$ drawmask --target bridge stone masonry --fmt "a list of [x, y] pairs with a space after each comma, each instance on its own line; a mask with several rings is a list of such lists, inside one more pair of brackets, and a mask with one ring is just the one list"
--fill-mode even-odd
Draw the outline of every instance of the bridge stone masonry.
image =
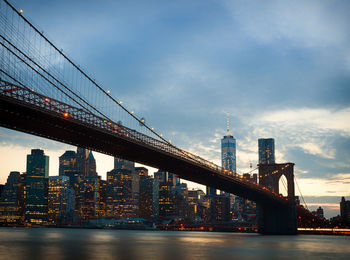
[[277, 207], [273, 205], [263, 204], [258, 205], [259, 216], [258, 216], [259, 232], [263, 234], [297, 234], [297, 213], [295, 196], [294, 177], [294, 163], [285, 163], [283, 164], [259, 164], [259, 184], [263, 186], [275, 194], [279, 194], [279, 181], [283, 174], [287, 180], [288, 204]]
[[[123, 106], [121, 101], [117, 101], [78, 66], [74, 63], [19, 12], [5, 0], [0, 0], [0, 126], [100, 152], [171, 172], [184, 179], [215, 188], [256, 202], [259, 210], [259, 232], [263, 234], [297, 234], [297, 219], [295, 205], [293, 163], [266, 165], [259, 165], [259, 185], [234, 174], [230, 171], [218, 166], [213, 163], [173, 145], [145, 123], [144, 118], [136, 117], [133, 111], [129, 111]], [[283, 197], [278, 194], [278, 181], [281, 175], [285, 175], [288, 182], [288, 197]], [[134, 125], [129, 125], [125, 122], [131, 119]], [[113, 108], [110, 113], [107, 108]], [[123, 120], [123, 114], [127, 119]]]

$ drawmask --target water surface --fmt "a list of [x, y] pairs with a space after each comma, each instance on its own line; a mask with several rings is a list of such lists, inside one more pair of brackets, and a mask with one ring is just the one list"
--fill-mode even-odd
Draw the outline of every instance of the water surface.
[[265, 236], [253, 234], [206, 232], [152, 231], [100, 230], [94, 229], [62, 229], [40, 228], [0, 228], [0, 259], [119, 259], [142, 260], [153, 259], [176, 260], [199, 259], [203, 260], [216, 259], [307, 259], [350, 259], [350, 237], [341, 236], [311, 235], [285, 236]]

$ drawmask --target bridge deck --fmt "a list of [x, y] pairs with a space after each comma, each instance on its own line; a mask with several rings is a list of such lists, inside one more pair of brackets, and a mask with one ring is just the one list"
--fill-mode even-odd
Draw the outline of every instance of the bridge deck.
[[0, 125], [5, 127], [62, 142], [91, 149], [109, 155], [119, 157], [175, 173], [184, 179], [213, 187], [264, 204], [275, 204], [280, 206], [287, 205], [288, 201], [256, 184], [241, 178], [233, 176], [232, 173], [212, 163], [192, 154], [167, 143], [160, 141], [136, 131], [107, 120], [88, 112], [42, 95], [30, 90], [25, 87], [0, 80]]

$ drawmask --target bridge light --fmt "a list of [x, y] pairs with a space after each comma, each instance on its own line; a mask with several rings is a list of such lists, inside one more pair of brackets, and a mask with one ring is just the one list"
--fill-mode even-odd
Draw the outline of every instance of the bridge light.
[[120, 105], [124, 103], [121, 101], [118, 102]]
[[160, 138], [161, 137], [164, 135], [160, 134]]
[[106, 93], [109, 94], [110, 94], [110, 90], [106, 90]]
[[49, 98], [45, 98], [45, 102], [50, 102], [50, 99]]
[[134, 111], [129, 112], [132, 114], [134, 114]]
[[66, 118], [70, 115], [68, 114], [70, 113], [66, 112], [62, 115]]
[[151, 127], [151, 130], [154, 131], [154, 127]]
[[23, 13], [23, 9], [21, 9], [18, 11], [22, 14]]

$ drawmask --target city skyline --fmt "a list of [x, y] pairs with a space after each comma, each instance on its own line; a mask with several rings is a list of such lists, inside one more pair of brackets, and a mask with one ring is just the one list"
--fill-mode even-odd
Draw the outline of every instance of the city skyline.
[[[54, 1], [44, 4], [37, 2], [13, 1], [15, 7], [24, 9], [24, 15], [37, 24], [75, 60], [89, 71], [116, 96], [121, 98], [127, 106], [142, 114], [178, 146], [220, 164], [220, 138], [224, 134], [225, 112], [230, 111], [235, 136], [240, 145], [237, 149], [237, 165], [239, 174], [248, 171], [250, 163], [257, 164], [257, 139], [271, 137], [276, 139], [276, 162], [292, 162], [296, 164], [295, 172], [304, 197], [314, 197], [316, 207], [326, 203], [330, 206], [335, 205], [333, 199], [343, 196], [349, 196], [350, 174], [349, 149], [350, 145], [349, 72], [349, 56], [348, 19], [343, 10], [347, 10], [349, 4], [340, 1], [338, 6], [329, 6], [328, 2], [293, 3], [288, 7], [281, 3], [269, 2], [263, 6], [255, 5], [242, 6], [236, 3], [210, 2], [187, 4], [183, 2], [159, 5], [153, 2], [148, 6], [141, 4], [134, 9], [126, 3], [102, 4], [96, 14], [94, 3], [76, 2], [72, 4], [62, 1], [60, 6]], [[17, 158], [34, 148], [43, 148], [53, 160], [71, 147], [13, 131], [1, 128], [1, 184], [5, 181], [10, 169], [23, 171], [23, 164], [19, 167]], [[102, 175], [113, 168], [113, 159], [98, 154], [98, 172]], [[267, 18], [260, 13], [261, 9], [271, 15]], [[73, 18], [66, 10], [78, 13]], [[227, 102], [238, 95], [234, 103]], [[85, 24], [90, 24], [88, 34]], [[317, 197], [324, 196], [317, 202]]]

